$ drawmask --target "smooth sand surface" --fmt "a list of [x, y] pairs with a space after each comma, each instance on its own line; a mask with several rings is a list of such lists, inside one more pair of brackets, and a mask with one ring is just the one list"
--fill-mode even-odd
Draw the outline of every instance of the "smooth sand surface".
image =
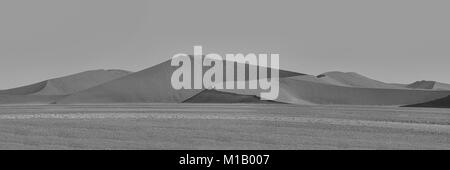
[[450, 149], [450, 109], [381, 107], [367, 106], [302, 106], [277, 104], [123, 104], [94, 104], [90, 105], [8, 105], [0, 106], [0, 149]]

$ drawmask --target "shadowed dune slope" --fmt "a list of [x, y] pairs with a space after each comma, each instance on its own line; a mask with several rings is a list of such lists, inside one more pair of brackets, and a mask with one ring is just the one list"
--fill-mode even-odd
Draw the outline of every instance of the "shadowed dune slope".
[[131, 72], [120, 70], [93, 70], [58, 78], [48, 80], [38, 83], [30, 85], [7, 90], [1, 90], [0, 95], [65, 95], [81, 91], [101, 84], [121, 77], [129, 74]]
[[450, 108], [450, 96], [449, 96], [439, 99], [427, 102], [417, 104], [407, 105], [403, 107], [424, 107], [441, 108]]
[[[141, 103], [158, 102], [179, 103], [184, 101], [203, 91], [205, 89], [188, 89], [176, 90], [172, 88], [171, 81], [172, 74], [178, 67], [171, 66], [171, 60], [170, 60], [144, 70], [129, 75], [124, 77], [101, 85], [69, 96], [56, 102], [59, 103]], [[280, 77], [298, 76], [303, 74], [280, 70]], [[251, 65], [245, 64], [247, 72], [247, 74], [249, 69], [256, 67]], [[193, 69], [194, 61], [191, 55], [191, 72]], [[228, 73], [225, 71], [226, 65], [231, 62], [224, 62], [224, 73]], [[235, 64], [235, 79], [237, 74], [236, 68], [240, 64]], [[203, 73], [210, 68], [205, 66], [203, 69]], [[193, 84], [194, 75], [191, 78]], [[248, 76], [245, 80], [249, 80]]]
[[422, 89], [439, 90], [450, 90], [450, 84], [447, 84], [434, 81], [418, 81], [406, 86], [409, 88], [416, 89]]
[[232, 93], [218, 91], [216, 90], [205, 90], [184, 101], [184, 103], [280, 103], [280, 102], [261, 100], [258, 96], [254, 95], [244, 95]]

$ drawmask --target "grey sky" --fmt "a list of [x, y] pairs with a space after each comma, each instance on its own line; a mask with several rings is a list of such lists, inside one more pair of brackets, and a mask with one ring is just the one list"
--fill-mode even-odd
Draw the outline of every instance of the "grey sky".
[[435, 80], [450, 83], [450, 31], [449, 12], [450, 1], [424, 0], [374, 0], [370, 1], [354, 0], [295, 0], [289, 1], [237, 0], [217, 1], [207, 0], [197, 1], [178, 0], [180, 1], [108, 0], [1, 0], [0, 8], [0, 90], [93, 69], [122, 69], [137, 71], [152, 66], [168, 59], [175, 53], [193, 53], [193, 45], [202, 45], [205, 52], [213, 52], [221, 54], [230, 53], [280, 53], [281, 68], [315, 75], [329, 71], [350, 71], [357, 72], [375, 79], [388, 82], [410, 83], [417, 80]]

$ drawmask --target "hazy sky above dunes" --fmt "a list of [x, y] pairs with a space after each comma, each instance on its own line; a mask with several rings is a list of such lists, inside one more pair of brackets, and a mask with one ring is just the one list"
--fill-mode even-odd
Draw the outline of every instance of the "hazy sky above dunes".
[[434, 80], [450, 83], [450, 32], [449, 11], [450, 1], [424, 0], [376, 0], [371, 1], [351, 0], [294, 0], [290, 1], [236, 0], [219, 1], [203, 0], [153, 1], [133, 0], [1, 0], [0, 8], [0, 89], [10, 88], [93, 69], [123, 69], [133, 71], [138, 71], [167, 60], [176, 53], [193, 53], [193, 45], [202, 45], [205, 52], [224, 53], [280, 53], [281, 68], [315, 75], [330, 71], [356, 72], [378, 80], [387, 82], [410, 83], [417, 80]]

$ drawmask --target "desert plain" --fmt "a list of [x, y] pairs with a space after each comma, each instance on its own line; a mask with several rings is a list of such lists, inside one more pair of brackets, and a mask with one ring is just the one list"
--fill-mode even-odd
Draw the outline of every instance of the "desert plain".
[[409, 108], [385, 106], [343, 106], [274, 104], [205, 104], [183, 103], [147, 103], [145, 104], [127, 104], [31, 105], [18, 104], [0, 106], [0, 149], [183, 149], [338, 149], [450, 149], [450, 110], [435, 108]]

